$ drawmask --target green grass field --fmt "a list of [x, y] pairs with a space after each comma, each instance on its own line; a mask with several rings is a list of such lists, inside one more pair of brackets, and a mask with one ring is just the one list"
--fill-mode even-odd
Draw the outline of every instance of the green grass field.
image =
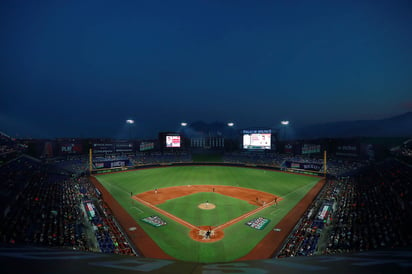
[[[167, 211], [180, 218], [197, 226], [217, 226], [223, 224], [252, 210], [258, 207], [250, 204], [248, 202], [227, 196], [221, 194], [208, 192], [201, 192], [199, 193], [193, 194], [170, 200], [158, 206], [158, 207]], [[213, 210], [205, 210], [198, 208], [198, 204], [206, 202], [213, 203], [217, 208]]]
[[[173, 167], [146, 169], [128, 172], [101, 175], [95, 176], [102, 184], [147, 233], [165, 252], [179, 260], [204, 263], [225, 262], [232, 261], [249, 253], [253, 248], [306, 194], [319, 180], [319, 178], [258, 169], [220, 166], [177, 166]], [[247, 220], [235, 224], [224, 229], [225, 236], [222, 240], [211, 243], [203, 243], [192, 240], [189, 236], [189, 229], [130, 198], [130, 191], [135, 194], [160, 188], [180, 185], [224, 185], [239, 186], [267, 192], [283, 197], [277, 208], [269, 207], [253, 215], [250, 219], [259, 216], [265, 217], [271, 221], [263, 230], [256, 230], [249, 227], [244, 224]], [[219, 207], [211, 214], [204, 210], [197, 216], [192, 212], [185, 213], [187, 206], [186, 202], [191, 196], [196, 197], [196, 193], [182, 198], [183, 203], [177, 202], [181, 197], [158, 206], [196, 225], [212, 225], [217, 214], [222, 216], [218, 222], [224, 222], [226, 211], [230, 206]], [[165, 226], [157, 228], [144, 223], [141, 219], [151, 215], [159, 215], [169, 223]], [[230, 203], [226, 196], [220, 195], [225, 197], [224, 202]], [[240, 211], [234, 214], [241, 215]], [[236, 204], [241, 202], [237, 199]], [[198, 195], [205, 195], [203, 192]]]

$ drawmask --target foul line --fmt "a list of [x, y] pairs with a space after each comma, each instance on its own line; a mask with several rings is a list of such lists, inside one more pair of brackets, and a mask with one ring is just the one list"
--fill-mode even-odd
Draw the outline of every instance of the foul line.
[[198, 229], [198, 227], [197, 227], [182, 219], [181, 219], [174, 215], [168, 212], [157, 207], [146, 201], [135, 196], [132, 197], [132, 198], [137, 201], [147, 206], [172, 219], [191, 229]]
[[137, 207], [133, 206], [132, 206], [129, 208], [135, 209], [140, 212], [137, 214], [141, 214], [145, 212], [144, 211]]
[[259, 212], [264, 209], [270, 206], [275, 204], [275, 200], [264, 205], [240, 216], [229, 221], [225, 223], [214, 228], [213, 230], [221, 230], [242, 220], [249, 217], [254, 214]]
[[280, 197], [284, 198], [290, 196], [290, 195], [295, 193], [296, 192], [301, 191], [303, 189], [308, 188], [312, 188], [318, 183], [316, 182], [315, 184], [311, 186], [310, 184], [307, 184], [300, 187], [290, 192], [283, 196]]
[[129, 195], [130, 193], [124, 189], [115, 184], [109, 184], [108, 189], [110, 189], [110, 187], [114, 187], [119, 190], [119, 191], [124, 192], [124, 193]]

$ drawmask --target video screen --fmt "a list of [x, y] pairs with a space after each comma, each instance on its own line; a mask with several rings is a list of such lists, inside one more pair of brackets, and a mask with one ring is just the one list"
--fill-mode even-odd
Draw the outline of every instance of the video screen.
[[271, 130], [244, 130], [243, 133], [243, 148], [246, 149], [271, 149]]
[[180, 148], [181, 144], [181, 137], [179, 136], [166, 136], [166, 147], [171, 148]]
[[319, 153], [321, 152], [321, 146], [317, 144], [303, 144], [302, 149], [302, 154], [306, 154]]
[[154, 142], [144, 142], [140, 143], [140, 151], [145, 151], [154, 149]]

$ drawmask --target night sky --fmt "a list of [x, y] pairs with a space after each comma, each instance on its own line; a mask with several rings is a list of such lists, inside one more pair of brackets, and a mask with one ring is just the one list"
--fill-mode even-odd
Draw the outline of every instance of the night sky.
[[162, 1], [149, 0], [117, 1], [58, 0], [48, 1], [32, 1], [0, 0], [0, 130], [12, 136], [23, 137], [124, 137], [127, 132], [125, 119], [136, 119], [133, 135], [139, 138], [155, 137], [159, 131], [178, 130], [181, 121], [234, 121], [238, 128], [262, 126], [276, 128], [281, 120], [288, 119], [292, 125], [299, 126], [333, 121], [383, 118], [412, 110], [412, 1], [329, 1], [234, 1], [218, 0]]

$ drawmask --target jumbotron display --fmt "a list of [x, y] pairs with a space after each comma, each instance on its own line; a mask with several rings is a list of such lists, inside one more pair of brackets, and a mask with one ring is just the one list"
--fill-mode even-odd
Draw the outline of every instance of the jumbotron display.
[[180, 148], [181, 146], [181, 137], [179, 136], [171, 135], [167, 135], [166, 138], [166, 147], [169, 148]]
[[243, 148], [246, 149], [271, 149], [271, 131], [270, 129], [268, 130], [243, 130]]

